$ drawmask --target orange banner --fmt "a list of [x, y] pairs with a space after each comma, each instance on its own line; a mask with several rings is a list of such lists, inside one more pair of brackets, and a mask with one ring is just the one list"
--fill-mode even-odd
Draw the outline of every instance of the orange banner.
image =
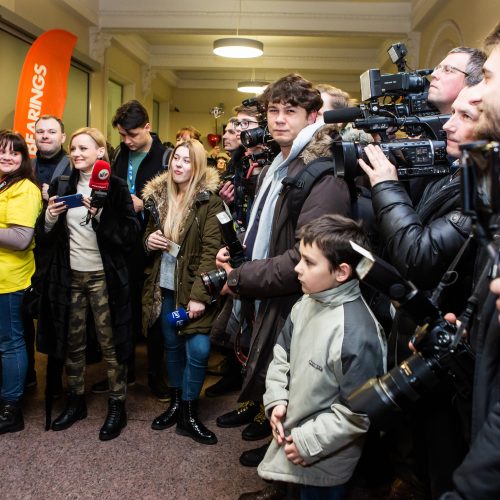
[[76, 36], [64, 30], [54, 29], [44, 33], [35, 40], [26, 57], [19, 82], [14, 119], [14, 129], [24, 136], [29, 148], [30, 155], [34, 156], [36, 152], [35, 139], [35, 124], [40, 115], [52, 114], [58, 117], [62, 117], [65, 105], [67, 93], [67, 83], [72, 53], [77, 40]]

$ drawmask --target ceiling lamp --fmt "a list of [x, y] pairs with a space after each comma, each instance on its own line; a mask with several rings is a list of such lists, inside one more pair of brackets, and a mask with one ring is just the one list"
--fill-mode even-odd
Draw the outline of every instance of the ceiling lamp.
[[213, 46], [213, 52], [219, 56], [231, 58], [249, 58], [258, 57], [263, 54], [263, 43], [253, 39], [241, 38], [223, 38], [214, 41]]
[[269, 85], [269, 82], [261, 81], [250, 80], [248, 81], [243, 81], [238, 83], [237, 90], [244, 93], [252, 93], [259, 94], [263, 92], [265, 88]]

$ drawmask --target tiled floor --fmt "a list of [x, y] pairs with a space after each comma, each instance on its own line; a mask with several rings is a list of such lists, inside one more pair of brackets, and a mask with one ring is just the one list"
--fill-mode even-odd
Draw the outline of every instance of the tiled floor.
[[[200, 414], [205, 425], [217, 434], [219, 441], [217, 445], [209, 446], [199, 444], [186, 437], [177, 436], [174, 428], [156, 432], [150, 428], [151, 420], [165, 409], [166, 404], [158, 401], [151, 395], [147, 386], [145, 351], [144, 346], [139, 346], [137, 357], [138, 379], [136, 385], [130, 388], [127, 401], [128, 425], [117, 439], [107, 442], [98, 441], [98, 432], [105, 418], [107, 399], [106, 394], [97, 395], [90, 393], [90, 385], [100, 379], [104, 373], [104, 365], [90, 365], [87, 372], [88, 417], [62, 432], [44, 431], [43, 377], [45, 357], [37, 354], [38, 387], [26, 390], [24, 412], [26, 427], [24, 431], [0, 436], [0, 499], [7, 499], [204, 499], [236, 499], [242, 492], [258, 490], [265, 484], [258, 477], [255, 469], [242, 467], [237, 460], [242, 451], [259, 446], [264, 442], [244, 442], [241, 438], [241, 429], [218, 429], [214, 423], [217, 416], [236, 407], [237, 394], [212, 399], [201, 397]], [[61, 409], [63, 400], [54, 404], [54, 417]], [[217, 377], [207, 376], [206, 386], [216, 381]]]

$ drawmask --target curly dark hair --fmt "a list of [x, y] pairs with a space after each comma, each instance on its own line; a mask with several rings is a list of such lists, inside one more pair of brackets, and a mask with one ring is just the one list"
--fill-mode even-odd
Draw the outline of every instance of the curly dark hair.
[[289, 74], [270, 84], [266, 88], [259, 98], [266, 110], [270, 103], [276, 103], [289, 104], [293, 106], [298, 106], [304, 108], [308, 114], [314, 111], [318, 111], [323, 105], [320, 93], [313, 85], [313, 84], [298, 74]]

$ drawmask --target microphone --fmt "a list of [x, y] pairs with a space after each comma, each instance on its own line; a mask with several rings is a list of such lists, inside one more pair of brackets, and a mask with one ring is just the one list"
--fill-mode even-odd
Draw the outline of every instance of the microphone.
[[347, 123], [352, 122], [357, 119], [364, 117], [363, 112], [360, 107], [349, 107], [347, 108], [337, 109], [325, 111], [323, 114], [323, 119], [326, 124], [337, 123]]
[[103, 160], [97, 160], [94, 165], [92, 170], [91, 175], [89, 182], [89, 186], [92, 190], [101, 192], [102, 191], [108, 191], [109, 187], [109, 180], [111, 173], [110, 164]]
[[[103, 207], [109, 188], [109, 181], [111, 173], [110, 164], [103, 160], [97, 160], [94, 164], [89, 182], [89, 186], [92, 190], [90, 197], [91, 201], [91, 207], [99, 209]], [[86, 218], [86, 223], [90, 222], [91, 214], [89, 211]]]

